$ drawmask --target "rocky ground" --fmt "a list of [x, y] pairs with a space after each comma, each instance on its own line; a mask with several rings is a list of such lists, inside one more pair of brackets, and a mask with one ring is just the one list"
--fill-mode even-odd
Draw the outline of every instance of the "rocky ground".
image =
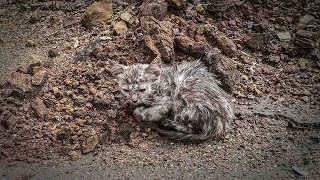
[[[99, 179], [103, 178], [114, 179], [222, 179], [272, 179], [276, 178], [289, 179], [301, 178], [312, 179], [320, 179], [320, 138], [319, 134], [320, 120], [320, 53], [319, 49], [320, 37], [320, 4], [318, 0], [302, 1], [228, 0], [211, 2], [204, 0], [184, 1], [180, 0], [110, 1], [77, 1], [4, 0], [0, 2], [0, 74], [1, 79], [0, 118], [0, 171], [1, 179]], [[231, 94], [236, 118], [232, 123], [231, 133], [222, 141], [199, 144], [184, 144], [170, 141], [147, 128], [140, 128], [131, 114], [131, 108], [126, 105], [110, 73], [109, 59], [125, 64], [140, 63], [149, 63], [156, 58], [160, 58], [165, 63], [172, 64], [180, 61], [201, 58], [211, 72], [215, 73], [222, 82], [222, 87]]]

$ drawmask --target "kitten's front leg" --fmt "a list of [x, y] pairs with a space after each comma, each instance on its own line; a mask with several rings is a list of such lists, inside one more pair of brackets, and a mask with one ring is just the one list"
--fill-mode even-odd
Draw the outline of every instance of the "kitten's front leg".
[[170, 107], [165, 105], [157, 105], [159, 106], [154, 106], [149, 108], [141, 107], [136, 108], [134, 111], [134, 115], [137, 119], [139, 121], [159, 121], [167, 117], [168, 112], [170, 111]]
[[133, 112], [134, 117], [140, 122], [140, 121], [144, 121], [145, 117], [144, 114], [144, 110], [147, 109], [143, 106], [136, 108]]

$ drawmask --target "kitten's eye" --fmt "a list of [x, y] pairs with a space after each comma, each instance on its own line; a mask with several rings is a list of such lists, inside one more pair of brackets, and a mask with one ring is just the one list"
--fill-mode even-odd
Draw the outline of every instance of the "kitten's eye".
[[129, 89], [122, 89], [126, 92], [129, 92]]
[[139, 88], [139, 92], [143, 92], [147, 89], [142, 89], [144, 88], [140, 89]]

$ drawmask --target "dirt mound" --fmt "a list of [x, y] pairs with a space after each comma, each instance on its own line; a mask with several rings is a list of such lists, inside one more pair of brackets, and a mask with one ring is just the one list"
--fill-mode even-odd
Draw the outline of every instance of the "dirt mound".
[[[264, 4], [259, 1], [233, 1], [223, 14], [216, 13], [216, 9], [206, 1], [198, 1], [194, 3], [185, 3], [177, 10], [163, 1], [165, 8], [160, 8], [156, 18], [142, 15], [149, 15], [153, 12], [140, 13], [145, 9], [146, 3], [113, 5], [115, 14], [127, 10], [122, 7], [135, 6], [143, 6], [139, 8], [132, 8], [130, 13], [139, 20], [137, 24], [128, 24], [129, 30], [120, 35], [114, 32], [104, 35], [100, 32], [94, 32], [97, 41], [92, 41], [78, 53], [73, 63], [58, 73], [54, 73], [50, 68], [50, 63], [36, 63], [18, 68], [1, 87], [0, 128], [0, 158], [5, 158], [11, 160], [26, 160], [64, 158], [78, 159], [82, 153], [96, 152], [114, 143], [143, 148], [146, 146], [146, 141], [155, 141], [158, 135], [148, 129], [141, 129], [131, 114], [131, 110], [118, 90], [117, 85], [110, 73], [108, 60], [112, 59], [124, 64], [143, 63], [149, 63], [155, 58], [160, 58], [167, 63], [174, 63], [184, 60], [193, 60], [200, 57], [208, 67], [222, 82], [223, 87], [234, 95], [235, 106], [248, 106], [256, 104], [265, 99], [272, 100], [271, 104], [289, 106], [298, 103], [310, 103], [314, 106], [319, 106], [319, 99], [320, 95], [319, 86], [314, 85], [319, 81], [319, 38], [313, 38], [319, 31], [319, 7], [314, 5], [306, 7], [308, 11], [300, 5], [288, 2], [274, 1], [279, 8], [273, 8], [269, 2]], [[247, 127], [242, 123], [240, 127], [236, 127], [245, 131]], [[301, 15], [307, 13], [311, 13], [313, 18], [307, 17]], [[118, 16], [114, 16], [110, 21], [120, 20]], [[297, 23], [291, 15], [298, 19], [302, 17]]]

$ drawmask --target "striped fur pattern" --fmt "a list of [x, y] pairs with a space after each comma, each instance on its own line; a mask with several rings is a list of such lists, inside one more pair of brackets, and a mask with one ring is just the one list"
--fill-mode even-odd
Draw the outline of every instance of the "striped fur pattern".
[[130, 66], [124, 66], [116, 63], [112, 63], [112, 72], [117, 78], [120, 88], [122, 92], [129, 102], [137, 107], [134, 111], [134, 115], [139, 121], [146, 122], [158, 122], [162, 126], [154, 127], [156, 126], [145, 125], [172, 139], [187, 142], [202, 142], [211, 139], [217, 140], [223, 138], [228, 131], [230, 123], [234, 116], [230, 103], [228, 101], [228, 95], [219, 87], [219, 83], [208, 71], [200, 60], [191, 62], [182, 62], [172, 66], [166, 66], [157, 61], [152, 62], [150, 65], [142, 64], [137, 64]]

